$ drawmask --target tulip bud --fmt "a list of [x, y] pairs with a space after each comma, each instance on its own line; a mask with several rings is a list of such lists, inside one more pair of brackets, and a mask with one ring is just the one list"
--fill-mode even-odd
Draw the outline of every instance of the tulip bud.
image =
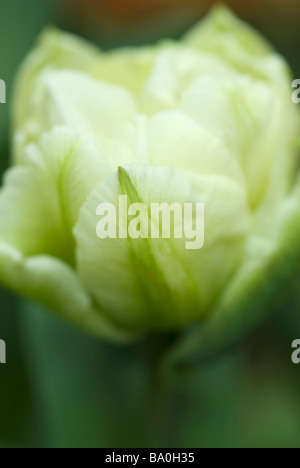
[[[16, 291], [44, 303], [72, 322], [98, 335], [117, 340], [127, 340], [149, 331], [173, 331], [198, 322], [211, 334], [223, 333], [224, 325], [234, 323], [233, 329], [240, 330], [245, 306], [251, 304], [266, 307], [264, 287], [268, 289], [268, 298], [295, 273], [300, 251], [300, 199], [295, 177], [297, 165], [298, 109], [291, 102], [291, 78], [287, 65], [262, 37], [223, 8], [218, 8], [180, 41], [167, 41], [153, 46], [102, 53], [79, 39], [57, 31], [47, 31], [22, 67], [15, 92], [14, 119], [14, 167], [8, 171], [0, 195], [0, 281]], [[154, 217], [153, 204], [158, 209], [173, 207], [168, 235], [159, 235], [162, 231]], [[201, 211], [190, 210], [190, 225], [180, 225], [189, 204], [205, 208], [204, 237], [196, 229]], [[259, 311], [254, 310], [244, 318], [248, 326]], [[115, 207], [103, 222], [105, 207]], [[104, 226], [106, 222], [113, 227], [106, 236]], [[124, 211], [120, 200], [129, 204]]]

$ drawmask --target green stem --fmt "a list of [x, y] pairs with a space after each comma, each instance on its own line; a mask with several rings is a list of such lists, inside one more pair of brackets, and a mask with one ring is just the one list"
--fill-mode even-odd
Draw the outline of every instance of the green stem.
[[156, 335], [149, 337], [147, 344], [148, 385], [147, 406], [147, 423], [148, 427], [147, 432], [147, 446], [151, 448], [169, 448], [176, 447], [177, 429], [180, 423], [179, 412], [176, 404], [178, 388], [178, 381], [176, 375], [165, 374], [162, 365], [164, 357], [169, 348], [172, 337]]

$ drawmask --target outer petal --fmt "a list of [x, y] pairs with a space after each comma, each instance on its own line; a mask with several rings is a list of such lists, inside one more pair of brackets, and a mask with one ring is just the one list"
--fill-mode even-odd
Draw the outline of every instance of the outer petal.
[[[221, 177], [198, 177], [190, 173], [169, 168], [159, 168], [138, 165], [128, 167], [111, 176], [92, 192], [82, 210], [75, 232], [79, 274], [83, 284], [102, 309], [122, 327], [139, 330], [150, 328], [175, 328], [203, 316], [239, 263], [245, 234], [250, 226], [244, 191], [239, 185]], [[128, 195], [128, 203], [143, 203], [150, 209], [150, 203], [167, 203], [204, 202], [207, 208], [206, 212], [205, 227], [206, 242], [203, 250], [189, 251], [185, 249], [185, 239], [165, 239], [109, 239], [101, 240], [96, 237], [96, 226], [99, 219], [96, 215], [97, 206], [101, 203], [111, 202], [118, 210], [120, 193]], [[122, 220], [125, 212], [121, 212]]]
[[129, 341], [133, 337], [112, 325], [102, 316], [100, 311], [95, 309], [90, 299], [84, 290], [75, 273], [69, 266], [57, 259], [46, 256], [38, 256], [25, 259], [19, 251], [0, 241], [0, 278], [1, 284], [5, 285], [17, 293], [34, 300], [50, 308], [66, 320], [83, 329], [92, 334], [111, 340], [121, 342]]
[[72, 130], [64, 128], [58, 128], [42, 137], [39, 145], [29, 145], [26, 149], [26, 158], [23, 165], [13, 168], [7, 173], [4, 187], [0, 193], [0, 240], [18, 248], [24, 255], [49, 254], [63, 258], [70, 262], [73, 258], [74, 243], [72, 235], [72, 228], [77, 220], [80, 209], [90, 191], [107, 175], [108, 169], [97, 150], [90, 144], [83, 144]]
[[297, 188], [293, 194], [284, 201], [281, 205], [269, 240], [258, 238], [250, 238], [244, 261], [206, 321], [194, 328], [184, 335], [168, 356], [165, 364], [169, 366], [174, 364], [198, 364], [202, 361], [217, 355], [225, 347], [236, 345], [246, 335], [267, 315], [283, 305], [293, 281], [300, 274], [300, 251], [299, 247], [300, 229], [300, 188], [299, 183]]

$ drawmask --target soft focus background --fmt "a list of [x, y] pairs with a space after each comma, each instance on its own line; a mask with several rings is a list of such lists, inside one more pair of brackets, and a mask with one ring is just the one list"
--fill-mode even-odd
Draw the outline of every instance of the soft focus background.
[[[149, 444], [163, 444], [155, 427], [151, 428], [142, 400], [147, 383], [143, 362], [145, 351], [142, 346], [119, 349], [93, 340], [0, 288], [0, 339], [6, 340], [8, 364], [0, 366], [0, 447], [139, 447], [146, 438]], [[296, 281], [293, 293], [282, 309], [251, 336], [244, 345], [198, 371], [180, 374], [166, 413], [164, 430], [169, 438], [169, 443], [182, 448], [203, 447], [300, 447], [300, 367], [291, 363], [291, 342], [300, 337], [300, 306], [297, 302], [298, 285]], [[20, 62], [43, 27], [49, 23], [76, 32], [97, 42], [104, 49], [119, 46], [148, 43], [166, 36], [177, 37], [204, 15], [214, 2], [210, 0], [33, 0], [0, 0], [0, 78], [6, 80], [8, 91], [7, 105], [0, 105], [0, 172], [3, 172], [9, 161], [9, 113], [13, 80]], [[227, 2], [239, 15], [257, 27], [289, 61], [296, 77], [300, 79], [300, 0], [233, 0]]]

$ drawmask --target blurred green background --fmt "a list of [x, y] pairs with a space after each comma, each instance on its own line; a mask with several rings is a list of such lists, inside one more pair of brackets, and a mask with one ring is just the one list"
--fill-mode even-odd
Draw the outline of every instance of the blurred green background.
[[[38, 308], [0, 289], [0, 338], [6, 340], [8, 365], [0, 365], [0, 447], [138, 447], [145, 443], [186, 448], [197, 447], [300, 447], [300, 368], [291, 363], [291, 342], [300, 337], [300, 309], [297, 302], [298, 285], [297, 281], [284, 306], [239, 348], [196, 371], [182, 373], [177, 378], [165, 412], [165, 439], [153, 439], [154, 428], [149, 423], [144, 397], [148, 380], [144, 365], [145, 349], [140, 345], [120, 349], [97, 341], [76, 331]], [[6, 81], [8, 93], [7, 104], [0, 106], [0, 173], [7, 167], [9, 159], [9, 113], [13, 81], [17, 68], [42, 28], [49, 23], [78, 33], [96, 41], [105, 49], [117, 46], [150, 42], [165, 36], [177, 37], [205, 13], [214, 1], [188, 0], [181, 2], [174, 0], [60, 0], [0, 0], [0, 78]], [[300, 41], [299, 35], [300, 5], [298, 0], [233, 1], [229, 4], [244, 18], [260, 29], [289, 61], [296, 77], [300, 79]]]

